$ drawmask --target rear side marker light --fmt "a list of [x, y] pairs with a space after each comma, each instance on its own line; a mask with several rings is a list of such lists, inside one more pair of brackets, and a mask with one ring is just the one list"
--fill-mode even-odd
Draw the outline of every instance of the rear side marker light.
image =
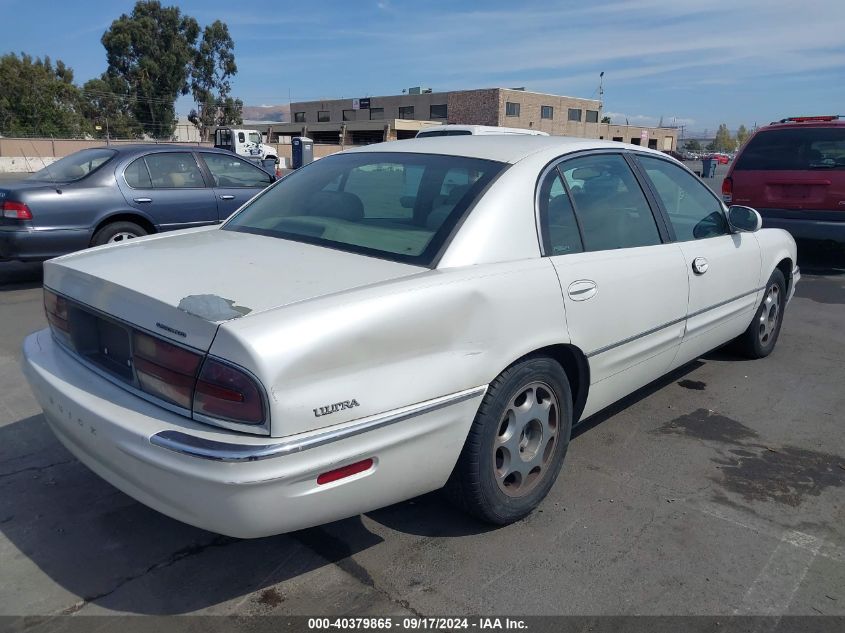
[[336, 469], [320, 474], [317, 478], [317, 484], [322, 485], [330, 483], [338, 480], [343, 479], [368, 470], [373, 467], [374, 461], [371, 457], [364, 460]]
[[8, 219], [27, 220], [32, 220], [33, 218], [32, 214], [29, 208], [25, 203], [9, 200], [5, 200], [2, 205], [2, 209], [3, 217]]

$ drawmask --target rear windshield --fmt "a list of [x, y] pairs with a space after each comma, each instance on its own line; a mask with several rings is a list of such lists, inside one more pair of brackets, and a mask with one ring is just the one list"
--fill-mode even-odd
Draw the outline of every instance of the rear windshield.
[[426, 137], [455, 136], [464, 135], [472, 135], [471, 131], [467, 130], [437, 130], [431, 131], [421, 132], [417, 134], [417, 138]]
[[223, 230], [239, 231], [316, 244], [422, 266], [430, 266], [441, 248], [469, 207], [488, 183], [506, 166], [502, 163], [462, 157], [424, 154], [367, 152], [363, 153], [343, 153], [321, 159], [289, 175], [245, 207], [223, 226]]
[[98, 169], [116, 154], [115, 150], [99, 148], [97, 149], [87, 149], [76, 152], [57, 161], [32, 174], [28, 179], [49, 182], [61, 182], [65, 183], [80, 180]]
[[845, 127], [821, 127], [811, 128], [798, 127], [763, 131], [754, 136], [743, 150], [733, 170], [821, 170], [845, 168]]

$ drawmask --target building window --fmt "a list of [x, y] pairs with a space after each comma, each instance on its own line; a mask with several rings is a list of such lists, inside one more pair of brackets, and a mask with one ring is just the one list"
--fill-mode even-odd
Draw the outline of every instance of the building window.
[[574, 121], [579, 122], [581, 121], [582, 111], [580, 108], [568, 108], [568, 121]]
[[369, 113], [370, 111], [370, 120], [379, 120], [384, 119], [384, 108], [370, 108]]
[[414, 106], [399, 106], [399, 119], [414, 119], [415, 115]]
[[447, 104], [440, 104], [438, 105], [430, 105], [430, 119], [447, 119]]
[[506, 116], [513, 117], [518, 117], [520, 114], [520, 104], [513, 102], [506, 102]]
[[329, 111], [318, 111], [317, 120], [319, 122], [329, 122], [330, 118]]
[[624, 142], [624, 141], [623, 137], [619, 136], [616, 136], [612, 137], [612, 140], [616, 142]]
[[304, 123], [306, 121], [305, 116], [305, 112], [295, 112], [294, 115], [294, 122], [300, 123]]
[[355, 111], [354, 109], [344, 109], [342, 115], [343, 121], [352, 121], [356, 120]]
[[586, 123], [598, 123], [599, 117], [598, 119], [599, 113], [597, 110], [586, 110]]
[[553, 119], [554, 108], [551, 106], [541, 106], [541, 119]]

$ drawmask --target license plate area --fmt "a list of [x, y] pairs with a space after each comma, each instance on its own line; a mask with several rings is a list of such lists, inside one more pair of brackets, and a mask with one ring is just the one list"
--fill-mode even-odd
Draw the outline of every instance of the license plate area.
[[69, 306], [68, 322], [72, 344], [77, 353], [89, 362], [130, 384], [134, 381], [132, 363], [131, 334], [128, 328], [80, 309], [74, 306]]

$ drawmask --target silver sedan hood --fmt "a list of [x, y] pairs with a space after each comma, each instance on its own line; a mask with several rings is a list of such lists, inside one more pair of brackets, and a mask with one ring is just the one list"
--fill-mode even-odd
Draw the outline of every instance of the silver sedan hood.
[[293, 303], [422, 272], [428, 269], [282, 239], [224, 230], [212, 227], [153, 236], [126, 243], [91, 249], [48, 261], [44, 268], [44, 285], [49, 288], [102, 312], [165, 337], [205, 350], [209, 348], [220, 323]]

